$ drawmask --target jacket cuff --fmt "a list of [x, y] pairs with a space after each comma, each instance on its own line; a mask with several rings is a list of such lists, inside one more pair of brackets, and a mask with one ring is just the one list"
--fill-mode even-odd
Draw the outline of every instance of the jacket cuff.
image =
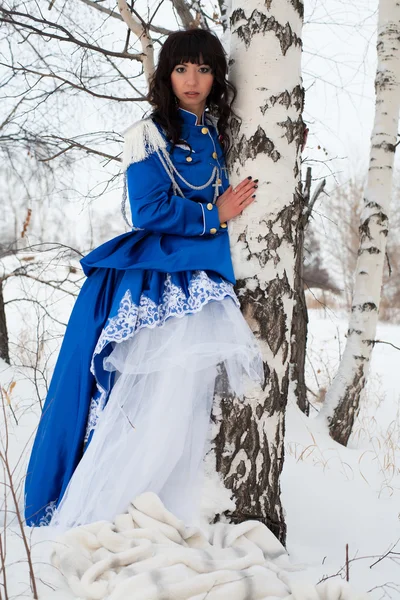
[[201, 235], [207, 234], [214, 235], [220, 230], [221, 226], [218, 213], [218, 208], [215, 204], [209, 203], [205, 204], [201, 203], [201, 207], [203, 212], [203, 232]]

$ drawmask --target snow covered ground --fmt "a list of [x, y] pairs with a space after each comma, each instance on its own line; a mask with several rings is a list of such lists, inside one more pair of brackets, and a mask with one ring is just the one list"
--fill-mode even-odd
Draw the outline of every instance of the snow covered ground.
[[[357, 589], [370, 592], [370, 598], [400, 598], [400, 391], [399, 376], [400, 352], [389, 345], [377, 344], [374, 350], [369, 381], [362, 406], [348, 448], [343, 447], [332, 440], [318, 423], [308, 418], [290, 401], [287, 412], [286, 455], [282, 480], [283, 503], [287, 513], [288, 541], [287, 548], [293, 560], [310, 562], [309, 572], [315, 573], [315, 580], [338, 573], [343, 577], [347, 543], [349, 547], [350, 580]], [[307, 378], [309, 387], [315, 391], [317, 379], [320, 386], [328, 385], [336, 367], [344, 341], [347, 324], [345, 320], [336, 318], [333, 312], [314, 310], [309, 312], [310, 320], [308, 347]], [[400, 327], [379, 323], [377, 339], [400, 346]], [[380, 560], [390, 549], [392, 553]]]
[[[282, 483], [282, 490], [288, 530], [287, 547], [291, 560], [307, 566], [308, 579], [316, 583], [327, 577], [343, 579], [347, 543], [350, 563], [350, 582], [357, 590], [367, 592], [371, 599], [400, 598], [400, 468], [399, 351], [387, 344], [378, 344], [374, 351], [369, 384], [349, 447], [345, 448], [335, 443], [312, 417], [317, 413], [318, 401], [311, 410], [309, 419], [290, 401], [287, 414], [286, 454]], [[6, 402], [9, 430], [9, 457], [21, 501], [21, 485], [30, 443], [37, 420], [39, 406], [31, 407], [36, 397], [36, 381], [31, 377], [33, 369], [26, 367], [12, 368], [0, 363], [0, 382]], [[310, 315], [307, 373], [308, 387], [315, 392], [329, 385], [344, 345], [346, 322], [331, 311], [311, 310]], [[30, 598], [27, 560], [10, 502], [7, 513], [1, 511], [1, 524], [8, 526], [0, 531], [3, 545], [6, 541], [8, 597]], [[65, 600], [75, 598], [65, 587], [61, 575], [49, 563], [49, 544], [39, 541], [42, 531], [32, 541], [40, 598]], [[400, 346], [400, 326], [379, 324], [378, 339]], [[53, 290], [50, 301], [59, 301], [64, 322], [72, 301], [66, 294], [56, 297]], [[16, 312], [12, 322], [15, 328], [11, 335], [14, 342], [24, 329], [22, 315]]]

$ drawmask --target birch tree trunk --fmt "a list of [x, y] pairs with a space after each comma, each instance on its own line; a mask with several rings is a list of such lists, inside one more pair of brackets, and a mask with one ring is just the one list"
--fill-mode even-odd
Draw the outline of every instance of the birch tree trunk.
[[8, 333], [4, 302], [3, 288], [4, 282], [0, 277], [0, 358], [9, 364], [10, 364]]
[[400, 3], [396, 0], [380, 0], [379, 6], [377, 50], [378, 58], [377, 72], [375, 81], [376, 105], [374, 125], [371, 137], [371, 155], [360, 227], [360, 239], [351, 313], [346, 346], [339, 368], [318, 418], [328, 424], [331, 436], [339, 443], [346, 445], [359, 409], [360, 394], [365, 385], [375, 339], [381, 293], [386, 243], [388, 232], [388, 214], [391, 194], [395, 148], [400, 106]]
[[301, 36], [304, 6], [301, 1], [281, 0], [277, 2], [249, 1], [245, 3], [233, 0], [230, 20], [231, 30], [230, 78], [239, 90], [234, 109], [239, 118], [231, 122], [233, 145], [230, 161], [231, 184], [235, 185], [247, 175], [260, 179], [256, 200], [242, 216], [230, 224], [230, 239], [237, 283], [236, 288], [244, 315], [259, 339], [265, 363], [265, 381], [262, 390], [255, 389], [243, 402], [229, 396], [221, 386], [214, 404], [214, 456], [217, 470], [222, 477], [225, 487], [232, 491], [236, 509], [225, 513], [234, 522], [250, 518], [263, 521], [281, 541], [285, 543], [286, 527], [280, 497], [280, 477], [284, 456], [284, 419], [289, 383], [290, 338], [294, 293], [294, 272], [298, 240], [298, 225], [303, 206], [300, 177], [300, 153], [304, 126], [302, 118], [304, 95], [301, 78]]

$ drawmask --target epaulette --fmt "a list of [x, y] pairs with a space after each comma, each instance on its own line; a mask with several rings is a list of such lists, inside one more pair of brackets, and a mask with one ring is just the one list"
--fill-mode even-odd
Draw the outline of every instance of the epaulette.
[[123, 132], [124, 138], [124, 143], [122, 163], [123, 172], [133, 163], [142, 161], [157, 150], [166, 149], [167, 145], [166, 141], [151, 118], [149, 117], [134, 123]]

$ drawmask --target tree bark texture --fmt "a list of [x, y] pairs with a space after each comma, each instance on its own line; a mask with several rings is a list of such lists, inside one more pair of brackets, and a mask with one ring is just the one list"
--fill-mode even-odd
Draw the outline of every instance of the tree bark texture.
[[371, 149], [368, 176], [363, 203], [363, 211], [359, 230], [360, 239], [350, 320], [345, 350], [338, 370], [318, 418], [328, 424], [331, 436], [339, 443], [347, 445], [360, 404], [360, 395], [366, 383], [372, 350], [375, 340], [382, 284], [386, 243], [388, 232], [388, 216], [392, 186], [394, 158], [400, 106], [400, 3], [396, 0], [380, 0], [379, 6], [377, 47], [378, 61], [375, 83], [376, 105], [374, 124], [371, 137]]
[[8, 335], [7, 324], [5, 311], [3, 289], [3, 281], [4, 280], [0, 279], [0, 356], [6, 363], [10, 364], [9, 350]]
[[301, 219], [299, 225], [297, 240], [297, 252], [295, 266], [294, 295], [294, 302], [292, 319], [291, 336], [290, 380], [290, 386], [293, 392], [292, 396], [296, 398], [297, 404], [302, 411], [309, 417], [309, 410], [310, 406], [307, 396], [307, 389], [305, 381], [305, 366], [308, 326], [308, 314], [304, 289], [304, 248], [305, 228], [307, 224]]
[[301, 78], [301, 34], [303, 18], [303, 3], [295, 0], [263, 1], [252, 0], [245, 3], [233, 0], [230, 21], [231, 31], [230, 78], [239, 91], [234, 107], [237, 117], [232, 119], [231, 126], [233, 145], [229, 160], [230, 179], [233, 186], [249, 175], [259, 179], [256, 201], [241, 216], [230, 223], [231, 247], [237, 281], [236, 289], [244, 315], [259, 340], [264, 360], [265, 379], [262, 389], [254, 388], [243, 401], [228, 395], [222, 386], [218, 391], [213, 412], [213, 446], [216, 467], [225, 485], [232, 493], [237, 508], [226, 513], [229, 519], [236, 522], [251, 518], [264, 522], [281, 542], [285, 543], [286, 527], [280, 496], [280, 477], [284, 456], [284, 422], [289, 383], [290, 337], [294, 295], [294, 276], [299, 237], [298, 225], [303, 206], [300, 177], [300, 157], [304, 125], [302, 119], [304, 96]]

